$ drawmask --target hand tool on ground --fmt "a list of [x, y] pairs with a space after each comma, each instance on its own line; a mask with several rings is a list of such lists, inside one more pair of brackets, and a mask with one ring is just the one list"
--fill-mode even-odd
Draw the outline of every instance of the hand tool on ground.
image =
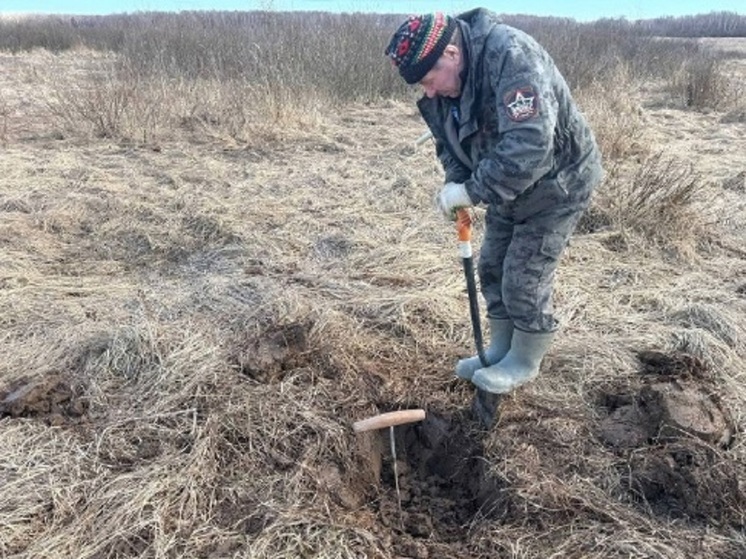
[[399, 519], [402, 524], [401, 495], [398, 478], [397, 456], [396, 451], [394, 426], [416, 422], [425, 419], [426, 414], [424, 410], [420, 409], [411, 409], [384, 413], [353, 423], [353, 430], [358, 433], [381, 429], [389, 427], [390, 447], [392, 455], [395, 484], [398, 499]]
[[[472, 230], [472, 219], [469, 210], [463, 208], [456, 211], [457, 221], [456, 219], [459, 243], [459, 251], [462, 261], [466, 281], [472, 327], [477, 353], [483, 366], [488, 368], [489, 364], [485, 356], [483, 346], [483, 341], [474, 271], [472, 248], [471, 244]], [[472, 412], [477, 420], [486, 428], [491, 427], [494, 422], [500, 399], [500, 395], [477, 389], [472, 401]]]
[[358, 421], [353, 424], [353, 430], [357, 433], [405, 424], [420, 421], [424, 419], [426, 415], [424, 410], [420, 409], [410, 409], [384, 413], [362, 420]]

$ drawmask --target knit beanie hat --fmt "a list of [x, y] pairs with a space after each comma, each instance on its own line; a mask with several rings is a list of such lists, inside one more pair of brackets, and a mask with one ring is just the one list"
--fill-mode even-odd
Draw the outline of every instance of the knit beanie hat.
[[399, 69], [400, 74], [408, 84], [414, 84], [420, 81], [430, 70], [443, 53], [452, 36], [457, 24], [455, 19], [440, 12], [416, 16], [410, 16], [399, 28], [393, 36], [385, 53]]

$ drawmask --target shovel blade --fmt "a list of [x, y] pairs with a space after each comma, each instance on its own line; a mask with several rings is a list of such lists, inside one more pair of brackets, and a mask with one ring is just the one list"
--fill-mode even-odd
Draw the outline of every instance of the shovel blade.
[[497, 418], [497, 414], [501, 397], [501, 395], [488, 392], [481, 389], [477, 389], [473, 397], [471, 410], [475, 420], [483, 427], [489, 429], [493, 426]]

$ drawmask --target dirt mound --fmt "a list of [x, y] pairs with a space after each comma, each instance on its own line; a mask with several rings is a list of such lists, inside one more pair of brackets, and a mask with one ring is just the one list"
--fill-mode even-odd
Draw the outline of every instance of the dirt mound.
[[234, 357], [242, 373], [258, 381], [267, 383], [281, 380], [284, 372], [298, 367], [308, 348], [308, 333], [311, 325], [298, 322], [293, 322], [289, 324], [279, 324], [270, 326], [261, 336], [248, 340], [243, 349], [238, 351]]
[[79, 392], [70, 382], [61, 375], [51, 375], [41, 379], [32, 380], [24, 379], [16, 382], [6, 391], [0, 392], [0, 418], [8, 416], [13, 417], [32, 417], [39, 418], [51, 425], [60, 425], [77, 421], [86, 414], [88, 405]]
[[633, 454], [629, 457], [627, 474], [622, 479], [633, 495], [656, 515], [705, 522], [739, 522], [733, 512], [746, 505], [746, 500], [739, 488], [738, 474], [734, 466], [711, 447], [690, 439], [647, 448]]
[[611, 414], [603, 420], [599, 429], [599, 436], [606, 443], [618, 449], [633, 449], [649, 443], [673, 441], [688, 435], [722, 447], [727, 447], [733, 438], [734, 428], [728, 414], [712, 395], [705, 392], [702, 387], [683, 381], [657, 382], [643, 386], [636, 395], [611, 395], [608, 400], [608, 405], [612, 410]]
[[657, 515], [679, 518], [730, 521], [730, 512], [743, 505], [745, 498], [739, 488], [738, 473], [722, 455], [734, 440], [735, 428], [731, 416], [707, 381], [707, 372], [702, 362], [688, 355], [668, 355], [657, 352], [644, 352], [639, 355], [645, 376], [641, 387], [634, 392], [613, 392], [604, 394], [602, 404], [609, 413], [600, 423], [597, 434], [604, 443], [626, 459], [621, 465], [624, 481], [633, 498], [641, 502]]

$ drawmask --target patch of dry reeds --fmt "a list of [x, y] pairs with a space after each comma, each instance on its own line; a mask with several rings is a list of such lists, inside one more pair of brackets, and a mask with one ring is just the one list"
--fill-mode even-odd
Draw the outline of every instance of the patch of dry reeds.
[[649, 242], [677, 251], [681, 255], [694, 255], [698, 248], [713, 238], [714, 225], [717, 220], [713, 210], [714, 190], [692, 167], [681, 159], [657, 153], [646, 159], [631, 177], [607, 180], [599, 202], [619, 230], [632, 232]]

